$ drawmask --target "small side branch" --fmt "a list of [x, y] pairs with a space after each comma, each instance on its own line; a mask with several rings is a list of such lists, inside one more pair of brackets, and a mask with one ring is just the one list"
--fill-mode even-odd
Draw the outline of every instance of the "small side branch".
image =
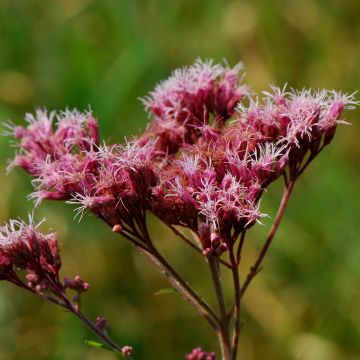
[[242, 297], [252, 280], [255, 276], [260, 270], [263, 260], [276, 233], [288, 203], [291, 194], [295, 183], [295, 181], [293, 180], [286, 185], [285, 185], [281, 202], [273, 224], [269, 232], [267, 239], [262, 248], [256, 261], [252, 267], [251, 267], [249, 272], [244, 282], [240, 296]]

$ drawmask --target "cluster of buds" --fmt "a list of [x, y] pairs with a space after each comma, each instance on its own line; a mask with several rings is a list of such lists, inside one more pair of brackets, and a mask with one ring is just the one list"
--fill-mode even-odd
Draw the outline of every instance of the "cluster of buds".
[[81, 305], [81, 294], [89, 289], [90, 286], [88, 282], [86, 282], [78, 275], [73, 278], [73, 279], [66, 277], [64, 279], [64, 288], [73, 290], [77, 293], [76, 294], [71, 300], [75, 307], [79, 310]]
[[[243, 82], [240, 65], [232, 68], [198, 60], [191, 66], [175, 71], [169, 79], [160, 84], [143, 101], [152, 119], [144, 134], [123, 145], [99, 146], [98, 124], [90, 112], [82, 114], [75, 110], [57, 114], [38, 111], [35, 117], [27, 115], [28, 127], [9, 125], [7, 132], [20, 140], [20, 150], [12, 164], [20, 166], [35, 177], [33, 181], [36, 191], [30, 196], [38, 203], [43, 199], [61, 199], [79, 206], [76, 210], [80, 217], [88, 209], [111, 226], [113, 231], [133, 236], [143, 235], [146, 211], [151, 211], [166, 224], [186, 226], [198, 234], [205, 255], [221, 255], [232, 241], [231, 234], [234, 229], [238, 233], [249, 228], [264, 217], [259, 208], [261, 196], [270, 183], [283, 175], [286, 182], [295, 181], [304, 169], [304, 162], [312, 160], [333, 137], [338, 124], [345, 122], [339, 118], [343, 110], [358, 105], [353, 96], [330, 91], [313, 92], [309, 90], [293, 91], [273, 87], [260, 98], [255, 96]], [[231, 116], [234, 121], [226, 122]]]
[[197, 347], [192, 350], [192, 352], [186, 355], [186, 360], [216, 360], [216, 356], [214, 352], [207, 352], [203, 351], [201, 347]]
[[63, 282], [60, 280], [59, 273], [61, 266], [61, 261], [59, 253], [57, 237], [56, 233], [51, 232], [47, 234], [42, 233], [38, 229], [42, 222], [35, 224], [32, 215], [29, 215], [29, 219], [28, 223], [21, 220], [11, 220], [6, 224], [0, 228], [0, 279], [10, 282], [20, 287], [30, 291], [62, 306], [67, 307], [67, 302], [66, 289], [70, 289], [75, 290], [77, 294], [73, 301], [74, 304], [80, 302], [80, 294], [88, 290], [89, 284], [77, 276], [73, 279], [65, 277]]
[[205, 223], [199, 224], [199, 239], [202, 245], [203, 250], [202, 252], [204, 256], [208, 256], [213, 255], [218, 256], [227, 250], [228, 246], [227, 244], [221, 236], [216, 230], [211, 231], [211, 226]]
[[[61, 265], [56, 234], [55, 233], [43, 234], [38, 229], [39, 224], [34, 224], [32, 216], [29, 216], [29, 222], [28, 224], [20, 220], [12, 220], [7, 224], [0, 228], [0, 279], [11, 282], [21, 287], [26, 288], [41, 295], [48, 292], [56, 292], [57, 288], [62, 289], [62, 285], [59, 279], [59, 272]], [[21, 279], [18, 275], [20, 271], [26, 271], [25, 280]]]
[[[72, 279], [65, 277], [63, 282], [60, 280], [59, 273], [61, 266], [57, 237], [56, 233], [51, 232], [46, 234], [39, 231], [39, 227], [43, 221], [37, 224], [33, 221], [33, 216], [29, 214], [29, 219], [28, 223], [21, 220], [11, 220], [6, 224], [0, 228], [0, 280], [4, 280], [12, 283], [19, 287], [29, 291], [69, 310], [75, 309], [79, 310], [80, 304], [80, 294], [88, 290], [89, 284], [83, 281], [79, 275]], [[66, 292], [67, 289], [75, 290], [77, 294], [72, 300], [68, 299]]]

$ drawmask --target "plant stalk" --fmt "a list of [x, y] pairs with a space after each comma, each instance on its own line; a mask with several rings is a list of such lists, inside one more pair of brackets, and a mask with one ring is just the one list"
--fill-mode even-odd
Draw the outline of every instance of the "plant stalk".
[[227, 312], [222, 288], [220, 271], [218, 258], [212, 256], [208, 256], [208, 262], [211, 273], [214, 286], [219, 309], [220, 313], [220, 328], [218, 332], [218, 336], [223, 360], [231, 360], [231, 350], [229, 330], [229, 319], [227, 315]]
[[259, 271], [263, 260], [276, 233], [288, 203], [291, 194], [293, 190], [295, 184], [295, 180], [291, 180], [287, 185], [285, 185], [283, 193], [281, 202], [278, 209], [275, 219], [264, 244], [254, 265], [251, 267], [242, 287], [240, 297], [242, 297], [252, 280]]
[[229, 249], [229, 253], [230, 261], [232, 265], [232, 272], [234, 288], [234, 325], [232, 341], [232, 360], [236, 360], [238, 348], [238, 344], [240, 332], [240, 310], [241, 302], [240, 304], [241, 295], [241, 291], [239, 273], [239, 269], [237, 259], [235, 258], [233, 244]]

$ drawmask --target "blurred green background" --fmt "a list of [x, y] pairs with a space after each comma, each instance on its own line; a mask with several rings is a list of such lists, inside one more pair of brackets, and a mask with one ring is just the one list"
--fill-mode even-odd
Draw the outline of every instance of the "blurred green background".
[[[266, 90], [269, 82], [297, 87], [332, 88], [352, 92], [360, 87], [360, 0], [257, 0], [253, 1], [117, 0], [0, 0], [0, 119], [22, 122], [24, 112], [32, 112], [37, 105], [53, 109], [69, 107], [86, 108], [90, 106], [99, 119], [103, 138], [115, 143], [144, 129], [147, 118], [137, 97], [143, 96], [175, 67], [191, 63], [199, 56], [220, 61], [225, 57], [231, 65], [243, 60], [247, 70], [247, 82], [257, 91]], [[243, 305], [245, 325], [241, 338], [239, 360], [360, 360], [360, 190], [360, 112], [356, 110], [345, 115], [354, 125], [340, 128], [332, 145], [324, 151], [299, 182], [275, 242], [265, 263], [265, 268], [250, 288]], [[154, 292], [168, 285], [123, 239], [116, 238], [103, 224], [87, 215], [80, 224], [74, 221], [71, 205], [45, 201], [36, 212], [38, 218], [48, 217], [47, 225], [59, 231], [62, 240], [63, 274], [74, 275], [79, 273], [91, 283], [91, 289], [84, 297], [84, 310], [93, 318], [100, 315], [110, 318], [113, 337], [123, 344], [132, 344], [136, 359], [182, 359], [185, 353], [198, 344], [209, 350], [217, 350], [217, 342], [207, 324], [197, 316], [189, 306], [173, 295], [154, 296]], [[112, 354], [87, 348], [82, 341], [94, 337], [72, 316], [7, 284], [0, 284], [0, 360], [32, 360], [115, 359]], [[8, 139], [0, 138], [0, 220], [26, 215], [33, 205], [24, 199], [31, 190], [29, 177], [18, 169], [6, 177], [6, 159], [14, 153], [7, 143]], [[164, 252], [204, 295], [210, 295], [212, 289], [204, 266], [201, 261], [159, 224], [153, 221], [152, 230]], [[249, 232], [245, 267], [249, 266], [271, 223], [268, 219], [264, 226]], [[264, 195], [263, 211], [273, 216], [279, 201], [280, 187], [274, 186]], [[230, 280], [225, 275], [226, 287], [230, 290]]]

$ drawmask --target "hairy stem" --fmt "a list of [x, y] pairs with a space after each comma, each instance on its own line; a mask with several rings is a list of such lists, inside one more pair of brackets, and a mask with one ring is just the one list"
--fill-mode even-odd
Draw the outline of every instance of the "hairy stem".
[[255, 263], [251, 268], [244, 282], [240, 296], [242, 297], [254, 277], [259, 271], [263, 260], [275, 235], [280, 223], [283, 216], [289, 200], [291, 194], [294, 187], [295, 181], [291, 179], [286, 186], [285, 184], [281, 202], [276, 215], [275, 219], [264, 244]]
[[214, 286], [219, 309], [220, 313], [220, 328], [218, 332], [219, 341], [223, 360], [231, 360], [231, 351], [229, 331], [229, 321], [226, 308], [221, 282], [221, 278], [219, 266], [219, 261], [217, 257], [210, 256], [208, 259], [208, 262], [211, 273]]

